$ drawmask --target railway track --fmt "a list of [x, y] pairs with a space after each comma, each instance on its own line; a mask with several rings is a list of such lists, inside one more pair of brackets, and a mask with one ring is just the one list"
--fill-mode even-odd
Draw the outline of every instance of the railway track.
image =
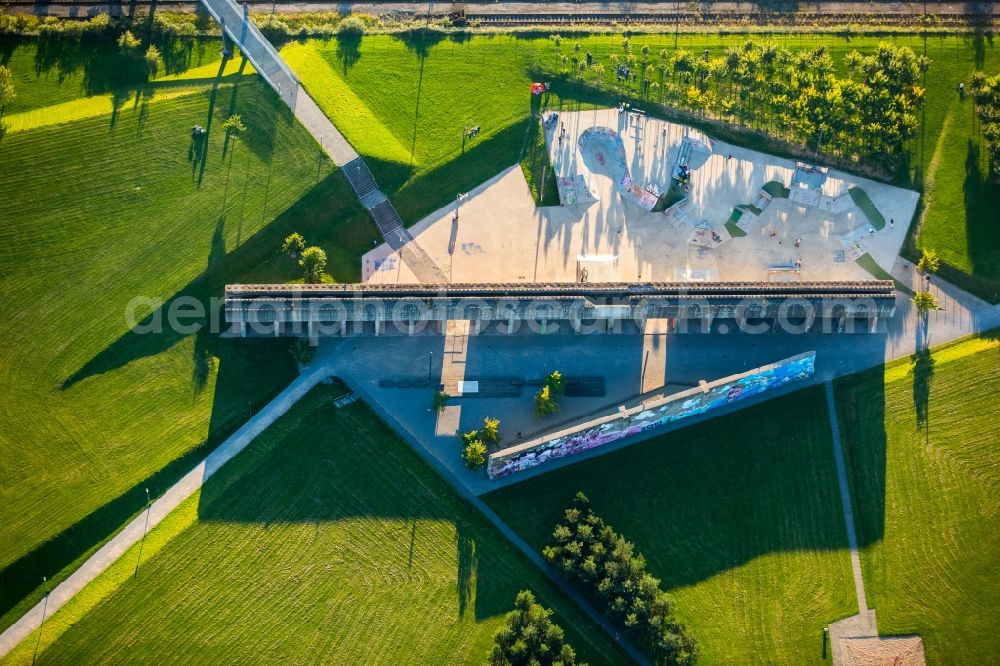
[[[863, 22], [894, 26], [918, 25], [925, 13], [932, 17], [934, 27], [952, 27], [1000, 20], [1000, 3], [984, 2], [920, 2], [873, 1], [760, 3], [723, 0], [712, 2], [558, 2], [435, 2], [427, 3], [369, 0], [365, 2], [345, 3], [286, 0], [249, 3], [252, 11], [281, 13], [354, 12], [376, 15], [385, 14], [415, 18], [430, 16], [454, 18], [459, 23], [496, 27], [595, 25], [617, 24], [660, 25], [689, 22], [728, 24], [735, 23], [781, 25], [823, 23], [837, 25]], [[0, 3], [0, 12], [86, 18], [102, 12], [118, 16], [147, 11], [153, 6], [161, 12], [196, 12], [199, 3], [147, 0], [94, 2], [67, 0], [32, 2], [15, 0]]]

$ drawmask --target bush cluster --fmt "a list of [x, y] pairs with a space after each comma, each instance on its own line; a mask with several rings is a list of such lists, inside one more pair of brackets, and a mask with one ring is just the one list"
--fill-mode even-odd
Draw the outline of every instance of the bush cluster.
[[572, 507], [566, 510], [563, 522], [556, 527], [553, 533], [554, 542], [543, 550], [544, 558], [565, 576], [584, 585], [602, 604], [609, 617], [651, 651], [655, 658], [667, 664], [686, 665], [696, 662], [698, 651], [696, 640], [674, 614], [675, 606], [670, 597], [660, 589], [660, 581], [647, 572], [645, 559], [634, 551], [633, 544], [617, 533], [594, 513], [586, 496], [579, 492], [574, 499]]
[[537, 416], [545, 416], [553, 414], [559, 410], [558, 398], [565, 392], [565, 381], [562, 375], [559, 371], [553, 371], [546, 379], [544, 384], [540, 390], [534, 397], [534, 411]]
[[991, 174], [993, 178], [1000, 178], [1000, 73], [989, 78], [981, 72], [977, 72], [972, 76], [970, 88], [980, 117], [982, 134], [986, 142]]
[[99, 36], [117, 38], [128, 30], [146, 35], [157, 41], [178, 37], [193, 37], [203, 32], [213, 30], [218, 31], [214, 23], [206, 23], [203, 18], [188, 14], [166, 13], [156, 13], [149, 22], [145, 14], [139, 13], [132, 19], [125, 17], [111, 17], [107, 14], [99, 14], [87, 20], [66, 19], [50, 16], [44, 17], [22, 14], [0, 14], [0, 34], [36, 34], [40, 36], [88, 37]]
[[633, 49], [627, 37], [623, 38], [620, 53], [612, 53], [605, 63], [580, 48], [579, 42], [571, 46], [552, 35], [557, 71], [627, 96], [686, 110], [696, 115], [751, 126], [796, 143], [842, 156], [890, 166], [903, 154], [905, 142], [915, 136], [919, 123], [919, 109], [924, 99], [923, 75], [932, 63], [924, 56], [917, 56], [912, 49], [881, 41], [871, 53], [851, 52], [844, 57], [846, 75], [838, 75], [837, 67], [825, 46], [794, 52], [771, 40], [749, 37], [740, 47], [731, 47], [719, 56], [685, 50], [650, 52], [649, 48]]
[[472, 430], [461, 435], [462, 445], [462, 460], [467, 467], [473, 470], [481, 469], [487, 463], [487, 458], [488, 450], [478, 430]]
[[563, 629], [551, 621], [552, 611], [538, 604], [530, 591], [522, 590], [516, 597], [514, 610], [507, 615], [503, 626], [494, 637], [494, 645], [490, 657], [491, 666], [573, 666], [577, 664], [574, 650], [565, 642]]

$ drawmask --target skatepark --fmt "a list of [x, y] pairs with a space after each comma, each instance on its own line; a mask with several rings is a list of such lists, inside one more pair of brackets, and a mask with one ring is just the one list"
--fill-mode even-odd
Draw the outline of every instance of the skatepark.
[[[715, 141], [696, 130], [619, 108], [567, 113], [547, 112], [542, 116], [553, 172], [562, 205], [536, 207], [520, 167], [515, 165], [441, 209], [409, 228], [423, 254], [452, 282], [481, 283], [518, 282], [623, 282], [871, 280], [879, 268], [892, 269], [918, 202], [917, 192]], [[362, 273], [365, 282], [411, 283], [420, 281], [398, 252], [385, 243], [364, 255]]]

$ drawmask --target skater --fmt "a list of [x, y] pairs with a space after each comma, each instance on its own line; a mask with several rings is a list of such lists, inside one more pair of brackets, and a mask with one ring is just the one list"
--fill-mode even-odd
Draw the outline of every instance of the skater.
[[795, 245], [796, 248], [800, 247], [801, 243], [801, 238], [796, 238]]

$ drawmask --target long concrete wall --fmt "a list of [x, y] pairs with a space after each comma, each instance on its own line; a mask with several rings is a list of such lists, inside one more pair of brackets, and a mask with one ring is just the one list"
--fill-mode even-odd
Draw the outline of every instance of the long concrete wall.
[[814, 372], [815, 352], [809, 352], [743, 373], [726, 377], [677, 394], [653, 397], [628, 408], [621, 406], [616, 413], [580, 422], [490, 455], [487, 469], [489, 477], [494, 479], [531, 468], [550, 460], [575, 454], [613, 442], [632, 437], [672, 422], [717, 408], [811, 376]]
[[544, 334], [616, 332], [628, 323], [640, 324], [648, 319], [665, 319], [673, 321], [730, 320], [741, 322], [739, 330], [766, 320], [808, 330], [814, 321], [838, 323], [853, 317], [873, 321], [894, 315], [896, 298], [892, 281], [862, 281], [858, 282], [770, 283], [657, 283], [632, 284], [570, 283], [493, 285], [227, 285], [224, 310], [231, 336], [291, 336], [311, 338], [334, 335], [391, 335], [442, 334], [447, 321], [464, 320], [472, 322], [471, 334], [508, 334], [527, 331]]

